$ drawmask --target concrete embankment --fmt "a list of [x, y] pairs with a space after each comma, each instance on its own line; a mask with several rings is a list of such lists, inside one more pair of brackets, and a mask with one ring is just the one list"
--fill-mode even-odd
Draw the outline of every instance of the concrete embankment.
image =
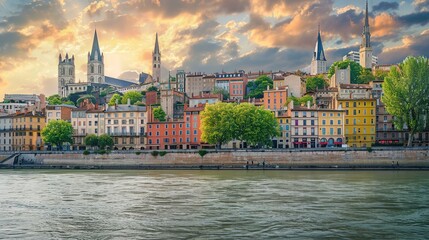
[[[373, 151], [359, 150], [331, 150], [315, 151], [309, 150], [273, 151], [269, 150], [261, 151], [247, 151], [243, 150], [233, 151], [210, 151], [202, 157], [197, 151], [167, 152], [162, 156], [151, 151], [133, 152], [116, 152], [108, 154], [93, 154], [85, 155], [81, 152], [48, 153], [44, 152], [22, 153], [17, 156], [14, 161], [9, 160], [1, 166], [5, 168], [29, 168], [97, 168], [112, 169], [116, 168], [129, 169], [146, 169], [185, 168], [190, 169], [194, 168], [213, 169], [241, 169], [245, 168], [254, 169], [264, 168], [269, 169], [329, 168], [366, 169], [397, 168], [404, 169], [408, 168], [417, 169], [429, 169], [429, 149], [382, 149]], [[0, 155], [0, 159], [6, 159], [9, 155]]]

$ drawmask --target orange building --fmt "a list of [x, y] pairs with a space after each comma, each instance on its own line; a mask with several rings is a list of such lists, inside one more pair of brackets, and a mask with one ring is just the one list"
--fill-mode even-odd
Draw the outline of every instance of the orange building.
[[33, 112], [26, 112], [18, 113], [13, 116], [12, 126], [13, 130], [12, 143], [12, 147], [14, 151], [26, 151], [43, 150], [43, 142], [41, 136], [41, 130], [45, 127], [46, 121], [45, 113], [32, 111]]
[[189, 107], [185, 106], [184, 113], [184, 120], [185, 124], [184, 133], [184, 138], [187, 146], [185, 147], [188, 149], [196, 149], [200, 148], [201, 144], [201, 132], [200, 127], [201, 121], [200, 116], [200, 112], [204, 110], [205, 105], [203, 104], [199, 104], [198, 106], [194, 107]]
[[275, 111], [278, 110], [286, 109], [285, 105], [287, 101], [288, 90], [287, 86], [282, 86], [277, 88], [264, 91], [264, 108], [266, 109]]
[[183, 133], [184, 121], [177, 121], [161, 122], [157, 122], [151, 122], [147, 123], [147, 145], [146, 149], [157, 149], [155, 150], [164, 149], [183, 149], [184, 143]]

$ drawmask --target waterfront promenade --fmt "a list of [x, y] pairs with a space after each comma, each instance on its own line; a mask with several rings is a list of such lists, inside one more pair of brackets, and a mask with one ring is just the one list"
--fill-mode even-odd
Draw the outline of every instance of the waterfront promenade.
[[205, 154], [196, 150], [123, 151], [116, 151], [105, 154], [90, 153], [86, 155], [81, 152], [70, 151], [56, 152], [0, 152], [0, 163], [2, 168], [45, 168], [98, 169], [310, 169], [425, 169], [429, 169], [429, 148], [383, 148], [361, 149], [282, 149], [232, 150], [206, 150]]

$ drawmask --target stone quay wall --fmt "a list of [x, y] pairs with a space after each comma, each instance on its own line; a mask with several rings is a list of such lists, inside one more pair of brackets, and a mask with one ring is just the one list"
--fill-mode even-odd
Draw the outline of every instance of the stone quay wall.
[[[248, 151], [244, 150], [230, 151], [209, 151], [205, 156], [201, 157], [197, 151], [168, 152], [163, 156], [158, 155], [154, 157], [151, 151], [144, 151], [140, 153], [130, 152], [117, 152], [103, 155], [94, 153], [87, 155], [75, 152], [75, 153], [66, 152], [62, 153], [23, 153], [18, 157], [27, 163], [30, 161], [38, 165], [45, 166], [66, 166], [70, 167], [77, 166], [87, 167], [114, 168], [140, 168], [151, 167], [158, 168], [201, 167], [236, 168], [242, 168], [247, 166], [254, 167], [264, 166], [273, 168], [389, 168], [393, 167], [412, 168], [429, 168], [429, 149], [408, 149], [392, 150], [374, 150], [370, 151], [362, 150], [336, 150], [310, 151], [306, 150], [298, 151], [272, 151], [268, 150], [264, 151]], [[7, 156], [0, 154], [0, 159], [6, 159]]]

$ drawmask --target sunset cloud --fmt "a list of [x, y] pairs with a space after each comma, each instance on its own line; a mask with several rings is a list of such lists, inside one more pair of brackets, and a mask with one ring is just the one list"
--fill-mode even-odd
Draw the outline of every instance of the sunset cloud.
[[[162, 56], [162, 70], [165, 77], [169, 71], [180, 69], [192, 72], [213, 72], [243, 70], [251, 71], [266, 70], [295, 70], [305, 68], [310, 63], [319, 24], [321, 28], [324, 45], [329, 62], [340, 60], [346, 52], [359, 49], [364, 15], [364, 1], [341, 0], [314, 0], [310, 1], [294, 0], [177, 0], [109, 0], [93, 1], [35, 0], [31, 1], [5, 1], [0, 11], [0, 100], [5, 93], [40, 93], [53, 94], [56, 90], [58, 53], [75, 55], [77, 81], [86, 81], [86, 70], [87, 54], [91, 47], [94, 28], [99, 34], [100, 47], [105, 56], [106, 75], [134, 79], [142, 71], [151, 73], [151, 56], [156, 32], [158, 32]], [[429, 23], [429, 0], [418, 0], [403, 4], [398, 0], [385, 0], [370, 5], [370, 21], [374, 52], [379, 54], [381, 64], [396, 63], [408, 55], [428, 54], [429, 35], [424, 31]]]

